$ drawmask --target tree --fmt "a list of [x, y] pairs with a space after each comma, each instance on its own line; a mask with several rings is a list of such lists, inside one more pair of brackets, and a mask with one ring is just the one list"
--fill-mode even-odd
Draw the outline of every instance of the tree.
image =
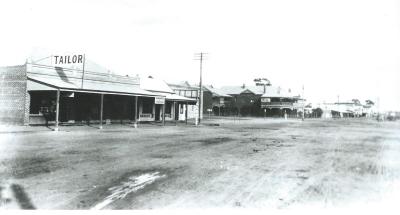
[[360, 104], [360, 103], [359, 99], [352, 99], [352, 101], [356, 104]]
[[374, 102], [370, 100], [367, 100], [365, 101], [367, 105], [374, 105]]
[[323, 111], [321, 108], [315, 108], [317, 109], [312, 109], [313, 116], [314, 115], [316, 116], [314, 117], [321, 118], [322, 117]]

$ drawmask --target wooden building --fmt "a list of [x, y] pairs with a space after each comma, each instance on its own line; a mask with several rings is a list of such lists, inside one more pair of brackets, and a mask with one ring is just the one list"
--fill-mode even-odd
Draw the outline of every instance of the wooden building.
[[298, 113], [304, 111], [304, 105], [305, 100], [298, 95], [293, 94], [290, 89], [285, 89], [280, 87], [270, 86], [266, 86], [266, 91], [261, 97], [261, 108], [263, 109], [266, 116], [272, 116], [285, 117], [283, 116], [299, 117]]
[[[172, 90], [168, 84], [162, 80], [150, 76], [146, 77], [140, 78], [140, 87], [151, 92], [156, 93], [165, 97], [165, 120], [170, 121], [177, 120], [181, 121], [186, 120], [190, 118], [189, 113], [190, 106], [196, 105], [197, 101], [195, 98], [186, 97], [178, 94]], [[162, 104], [156, 104], [151, 111], [147, 111], [152, 113], [147, 115], [146, 116], [148, 121], [162, 121], [163, 114], [162, 113]], [[190, 95], [192, 95], [197, 91], [192, 91]], [[186, 95], [189, 95], [188, 92]]]

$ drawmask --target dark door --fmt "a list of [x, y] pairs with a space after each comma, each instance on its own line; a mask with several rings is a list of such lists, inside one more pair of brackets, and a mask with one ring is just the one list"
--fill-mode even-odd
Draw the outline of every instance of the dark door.
[[179, 115], [180, 111], [179, 108], [179, 104], [177, 103], [175, 103], [175, 120], [179, 120]]
[[161, 106], [163, 105], [156, 104], [155, 107], [155, 121], [160, 121], [161, 119], [160, 118], [160, 114]]

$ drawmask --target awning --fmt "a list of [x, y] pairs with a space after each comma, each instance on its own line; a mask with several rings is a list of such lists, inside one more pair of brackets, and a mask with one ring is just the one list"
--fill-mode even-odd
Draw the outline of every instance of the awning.
[[47, 90], [54, 90], [58, 89], [66, 91], [80, 92], [109, 94], [128, 95], [154, 96], [165, 96], [157, 93], [150, 92], [139, 88], [138, 86], [131, 85], [114, 82], [104, 82], [88, 80], [84, 80], [83, 84], [83, 88], [75, 83], [64, 80], [57, 78], [46, 78], [38, 76], [30, 75], [28, 77], [28, 91]]
[[197, 103], [197, 100], [196, 99], [184, 97], [176, 94], [162, 93], [158, 93], [160, 94], [161, 94], [161, 95], [166, 97], [166, 100], [171, 101], [183, 102], [187, 102], [193, 104]]

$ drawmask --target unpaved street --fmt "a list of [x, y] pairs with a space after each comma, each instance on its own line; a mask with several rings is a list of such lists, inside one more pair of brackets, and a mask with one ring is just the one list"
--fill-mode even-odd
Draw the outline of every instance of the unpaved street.
[[1, 208], [12, 208], [30, 205], [39, 209], [145, 209], [186, 208], [284, 208], [310, 206], [321, 207], [341, 207], [377, 204], [392, 204], [392, 199], [399, 195], [395, 192], [400, 176], [400, 122], [378, 122], [366, 119], [330, 120], [314, 120], [252, 119], [230, 119], [205, 120], [201, 127], [182, 124], [162, 126], [156, 125], [143, 125], [136, 129], [126, 125], [109, 125], [102, 130], [86, 126], [62, 126], [59, 132], [53, 132], [42, 127], [1, 132], [0, 176], [2, 185], [2, 200], [8, 191], [11, 200], [0, 202]]

